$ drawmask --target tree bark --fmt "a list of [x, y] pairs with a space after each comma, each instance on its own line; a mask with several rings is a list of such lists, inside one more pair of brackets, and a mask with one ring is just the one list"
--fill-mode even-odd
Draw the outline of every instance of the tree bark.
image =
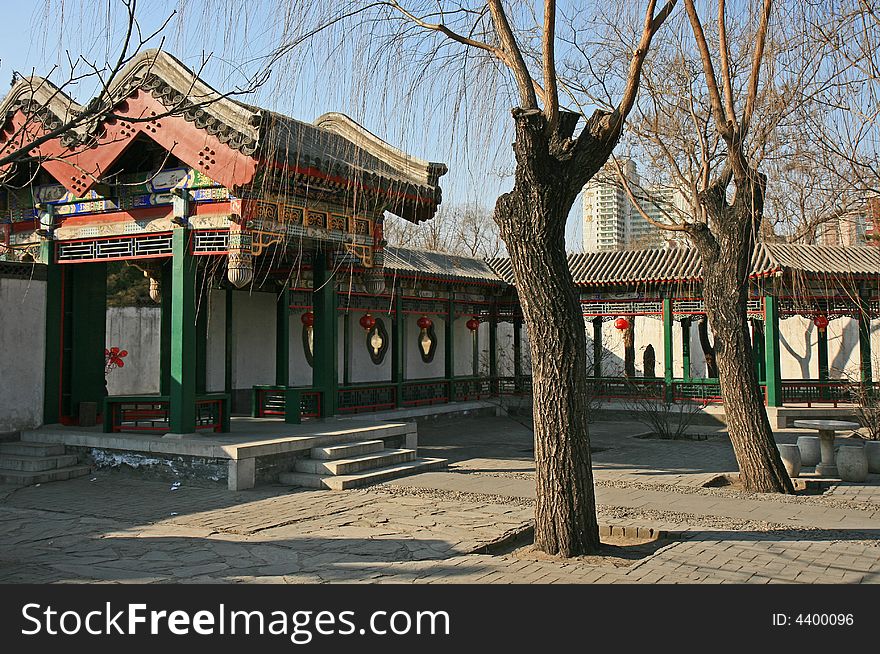
[[546, 134], [546, 120], [540, 112], [515, 109], [516, 140], [513, 146], [517, 162], [513, 190], [499, 197], [493, 214], [510, 255], [528, 335], [532, 361], [536, 476], [535, 546], [542, 551], [567, 557], [598, 552], [599, 540], [589, 443], [586, 338], [579, 298], [568, 266], [563, 236], [568, 213], [581, 188], [606, 160], [614, 143], [601, 143], [596, 147], [579, 153], [570, 140], [578, 116], [562, 113], [555, 134]]
[[749, 180], [738, 180], [736, 196], [732, 204], [728, 204], [724, 193], [713, 189], [703, 194], [700, 200], [708, 211], [712, 232], [703, 224], [693, 225], [687, 232], [700, 252], [702, 261], [704, 302], [708, 320], [715, 338], [715, 351], [728, 431], [740, 470], [740, 479], [745, 489], [754, 492], [794, 493], [793, 485], [782, 463], [769, 422], [754, 367], [747, 318], [747, 305], [752, 256], [757, 232], [763, 216], [764, 179], [755, 171], [751, 171]]
[[628, 325], [623, 334], [624, 354], [624, 376], [627, 378], [635, 378], [636, 374], [635, 361], [635, 321], [636, 317], [633, 314], [628, 321]]
[[717, 378], [719, 373], [716, 358], [716, 351], [709, 338], [708, 331], [708, 321], [705, 317], [698, 322], [698, 333], [700, 342], [707, 368], [707, 378]]

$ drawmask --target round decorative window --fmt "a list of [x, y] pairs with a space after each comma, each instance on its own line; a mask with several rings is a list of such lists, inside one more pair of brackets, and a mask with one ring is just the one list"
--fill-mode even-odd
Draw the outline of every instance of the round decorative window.
[[379, 365], [383, 362], [389, 346], [389, 338], [385, 327], [384, 322], [381, 318], [375, 318], [375, 323], [370, 329], [366, 331], [366, 346], [371, 359], [374, 364]]

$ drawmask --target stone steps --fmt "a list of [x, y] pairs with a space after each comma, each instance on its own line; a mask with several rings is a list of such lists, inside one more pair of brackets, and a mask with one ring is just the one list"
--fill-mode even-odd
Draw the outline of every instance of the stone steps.
[[295, 467], [296, 472], [311, 474], [326, 474], [338, 476], [354, 474], [366, 470], [386, 467], [411, 461], [416, 459], [416, 451], [411, 449], [382, 449], [377, 452], [354, 457], [330, 460], [303, 459], [296, 462]]
[[32, 457], [43, 457], [63, 455], [65, 452], [65, 445], [58, 443], [47, 443], [24, 441], [17, 441], [13, 442], [0, 443], [0, 455], [14, 455]]
[[310, 455], [311, 459], [330, 460], [356, 457], [365, 454], [376, 453], [386, 448], [382, 440], [371, 440], [348, 444], [311, 448]]
[[56, 481], [61, 481], [87, 475], [90, 471], [90, 467], [86, 465], [76, 465], [39, 472], [0, 469], [0, 483], [5, 483], [17, 486], [26, 486]]
[[78, 465], [78, 456], [65, 454], [65, 445], [57, 443], [38, 443], [26, 441], [0, 443], [0, 482], [17, 486], [26, 486], [70, 479], [89, 474], [91, 468], [87, 465]]
[[36, 456], [12, 455], [0, 454], [0, 470], [7, 470], [27, 472], [40, 472], [77, 465], [78, 459], [76, 455], [61, 455], [40, 457]]
[[320, 489], [342, 490], [362, 487], [381, 482], [423, 472], [441, 469], [447, 467], [447, 459], [417, 458], [416, 459], [394, 465], [372, 469], [353, 474], [345, 475], [317, 474], [297, 472], [282, 473], [279, 478], [280, 482], [284, 484]]

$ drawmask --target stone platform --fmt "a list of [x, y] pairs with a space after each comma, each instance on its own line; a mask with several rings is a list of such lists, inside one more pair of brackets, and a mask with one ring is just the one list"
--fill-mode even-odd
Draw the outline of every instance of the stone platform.
[[125, 465], [135, 468], [166, 470], [178, 475], [213, 481], [227, 480], [229, 490], [245, 490], [260, 482], [275, 482], [281, 474], [293, 468], [297, 460], [304, 458], [315, 448], [379, 439], [388, 448], [418, 449], [417, 429], [414, 423], [398, 422], [383, 422], [367, 418], [317, 421], [296, 425], [289, 425], [278, 419], [233, 417], [230, 433], [164, 434], [132, 433], [103, 433], [99, 427], [90, 428], [49, 425], [20, 433], [23, 442], [65, 445], [67, 452], [78, 455], [98, 468]]

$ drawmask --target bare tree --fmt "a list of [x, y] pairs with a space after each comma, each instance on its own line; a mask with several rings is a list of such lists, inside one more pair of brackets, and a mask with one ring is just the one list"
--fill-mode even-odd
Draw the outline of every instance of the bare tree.
[[[514, 169], [512, 189], [498, 198], [492, 215], [511, 259], [530, 344], [534, 385], [536, 478], [537, 490], [535, 545], [545, 552], [567, 556], [597, 552], [599, 544], [586, 413], [586, 342], [578, 294], [567, 265], [564, 237], [568, 214], [583, 185], [604, 165], [619, 139], [635, 100], [643, 67], [653, 37], [670, 14], [677, 0], [647, 0], [625, 73], [619, 78], [613, 103], [600, 107], [582, 122], [580, 113], [561, 107], [556, 35], [573, 17], [559, 14], [555, 0], [544, 0], [537, 16], [533, 6], [492, 0], [481, 2], [388, 2], [351, 2], [333, 6], [332, 15], [322, 15], [316, 27], [297, 27], [297, 34], [278, 50], [284, 53], [334, 25], [348, 41], [384, 36], [383, 61], [399, 78], [401, 61], [409, 61], [415, 84], [431, 83], [461, 93], [450, 98], [453, 113], [464, 110], [471, 93], [477, 102], [493, 95], [498, 87], [512, 89], [512, 113]], [[466, 79], [472, 71], [482, 86], [443, 84], [443, 71], [455, 80]], [[371, 58], [363, 79], [375, 79], [377, 62]], [[590, 66], [589, 55], [584, 55], [583, 65]], [[485, 122], [484, 115], [473, 120]]]
[[390, 245], [417, 248], [476, 258], [489, 259], [501, 256], [504, 251], [504, 245], [500, 237], [497, 226], [493, 220], [491, 212], [475, 204], [466, 205], [442, 205], [432, 220], [424, 224], [417, 225], [391, 217], [387, 217], [384, 224], [385, 239]]

